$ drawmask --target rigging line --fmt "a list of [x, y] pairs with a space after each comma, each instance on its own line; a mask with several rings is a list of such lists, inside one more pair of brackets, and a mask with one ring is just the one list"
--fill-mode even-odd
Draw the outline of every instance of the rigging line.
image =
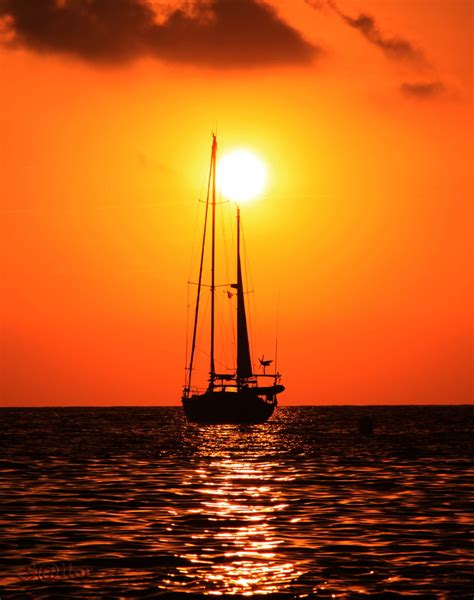
[[209, 171], [208, 184], [207, 189], [205, 214], [204, 219], [204, 225], [199, 273], [194, 322], [192, 342], [189, 368], [188, 389], [191, 385], [191, 381], [196, 340], [198, 322], [201, 287], [203, 267], [205, 252], [205, 246], [207, 227], [207, 223], [209, 208], [209, 198], [211, 186], [212, 172], [212, 159]]
[[224, 213], [225, 209], [221, 210], [221, 221], [222, 239], [222, 243], [224, 250], [224, 259], [226, 274], [227, 281], [231, 281], [230, 276], [229, 266], [228, 251], [228, 247], [225, 229], [224, 217]]
[[[228, 283], [224, 283], [226, 284], [219, 284], [214, 286], [215, 288], [222, 287], [228, 287], [232, 284]], [[188, 284], [191, 285], [199, 285], [199, 283], [198, 282], [188, 281]], [[201, 283], [201, 286], [211, 288], [211, 285]]]
[[[243, 248], [244, 258], [244, 263], [245, 271], [244, 275], [246, 279], [246, 284], [250, 283], [253, 289], [253, 284], [248, 257], [247, 247], [246, 242], [244, 229], [241, 223], [241, 235]], [[250, 304], [250, 298], [247, 303], [249, 316], [250, 344], [252, 348], [252, 357], [256, 356], [255, 355], [255, 328], [254, 313], [255, 303], [253, 303], [252, 310]], [[244, 286], [247, 288], [247, 285]]]
[[[230, 255], [228, 235], [228, 231], [234, 232], [231, 226], [230, 227], [232, 207], [231, 203], [227, 202], [230, 206], [226, 208], [224, 206], [221, 211], [221, 219], [222, 241], [224, 252], [224, 260], [226, 276], [228, 282], [232, 282], [233, 280], [230, 275]], [[225, 338], [229, 347], [231, 356], [230, 364], [234, 359], [233, 355], [235, 354], [235, 360], [236, 358], [236, 342], [235, 325], [232, 310], [232, 306], [227, 308], [228, 321], [230, 324], [230, 333], [228, 327], [225, 322], [224, 309], [222, 309], [222, 326], [225, 327]], [[228, 361], [227, 351], [225, 355], [225, 360]], [[228, 287], [232, 284], [229, 283], [224, 286]]]
[[225, 320], [222, 308], [222, 303], [219, 301], [217, 305], [219, 323], [220, 337], [220, 352], [222, 356], [223, 360], [226, 365], [226, 369], [229, 363], [227, 350], [228, 346], [228, 334]]
[[[204, 349], [199, 346], [196, 346], [196, 350], [200, 353], [208, 358], [210, 358], [210, 353], [206, 352]], [[226, 370], [229, 370], [228, 366], [224, 363], [221, 361], [217, 359], [215, 359], [215, 362]]]
[[[210, 299], [210, 294], [206, 294], [203, 301], [204, 303], [203, 310], [201, 311], [199, 320], [198, 327], [201, 331], [201, 325], [206, 322], [208, 318]], [[196, 364], [193, 368], [194, 372], [198, 372], [201, 368], [201, 364]], [[196, 342], [196, 350], [200, 349]], [[198, 363], [200, 361], [195, 360], [195, 363]], [[202, 350], [199, 351], [202, 353]]]
[[196, 213], [194, 227], [192, 248], [191, 249], [191, 260], [189, 270], [189, 274], [188, 279], [190, 278], [194, 263], [197, 235], [197, 231], [200, 212], [200, 205], [202, 202], [202, 197], [208, 175], [206, 171], [203, 174], [201, 184], [198, 200], [196, 207]]
[[218, 352], [223, 358], [225, 362], [226, 360], [225, 344], [222, 338], [226, 338], [225, 337], [224, 323], [222, 318], [220, 302], [218, 302], [219, 299], [217, 298], [216, 310], [217, 314], [218, 330], [218, 335], [217, 342]]
[[188, 272], [188, 280], [190, 277], [194, 266], [196, 246], [197, 232], [200, 213], [200, 207], [199, 202], [196, 206], [194, 223], [193, 238], [190, 261]]
[[262, 322], [260, 318], [258, 299], [259, 297], [254, 290], [254, 282], [250, 259], [249, 255], [246, 248], [246, 240], [244, 234], [244, 242], [245, 256], [249, 281], [249, 288], [248, 293], [250, 296], [248, 301], [251, 306], [250, 314], [252, 342], [254, 346], [254, 352], [256, 349], [258, 344], [261, 343], [261, 339], [259, 325]]
[[190, 310], [189, 297], [189, 293], [190, 287], [188, 283], [187, 288], [187, 300], [186, 323], [186, 329], [185, 348], [185, 352], [184, 371], [185, 375], [184, 380], [186, 386], [187, 373], [188, 355], [189, 333], [189, 316]]
[[[229, 364], [234, 364], [234, 353], [236, 359], [236, 349], [234, 331], [234, 321], [232, 313], [232, 307], [229, 314], [229, 304], [231, 307], [231, 301], [225, 300], [222, 296], [220, 306], [221, 312], [223, 336], [225, 339], [224, 351], [225, 361]], [[231, 318], [226, 318], [225, 312]], [[222, 292], [227, 296], [227, 291]], [[227, 305], [227, 311], [224, 310]], [[230, 328], [228, 327], [230, 322]]]
[[[230, 220], [228, 215], [231, 211], [231, 205], [228, 201], [229, 207], [224, 207], [221, 211], [221, 219], [222, 241], [224, 260], [225, 271], [228, 282], [223, 287], [230, 288], [234, 279], [230, 274], [230, 263], [229, 256], [230, 256], [228, 231], [233, 229], [229, 225]], [[221, 306], [222, 314], [222, 323], [224, 330], [224, 337], [226, 341], [227, 348], [224, 360], [229, 361], [227, 350], [229, 350], [231, 356], [230, 361], [232, 363], [234, 359], [233, 355], [235, 346], [235, 326], [231, 308], [229, 312], [229, 301], [225, 302], [223, 296], [220, 297], [226, 306]], [[227, 296], [229, 290], [223, 290], [223, 293]], [[230, 333], [229, 330], [229, 322], [230, 324]]]
[[[237, 352], [236, 343], [235, 320], [235, 311], [233, 303], [234, 294], [232, 294], [231, 297], [228, 297], [227, 308], [228, 306], [228, 316], [230, 325], [231, 339], [231, 346], [233, 355], [236, 360]], [[225, 293], [228, 294], [228, 292]]]
[[[235, 206], [233, 203], [229, 203], [229, 208], [226, 212], [227, 220], [227, 227], [230, 232], [231, 256], [232, 263], [235, 264], [236, 262], [236, 256], [234, 257], [233, 251], [236, 247], [235, 230], [235, 225], [233, 213]], [[235, 316], [232, 312], [233, 304], [231, 299], [230, 304], [230, 318], [233, 346], [236, 358], [237, 358], [236, 337], [236, 321]], [[232, 277], [229, 272], [228, 281], [235, 284], [237, 280], [236, 274]]]
[[280, 290], [278, 290], [277, 303], [276, 325], [275, 344], [275, 373], [278, 373], [278, 343], [279, 325], [279, 321], [280, 299]]

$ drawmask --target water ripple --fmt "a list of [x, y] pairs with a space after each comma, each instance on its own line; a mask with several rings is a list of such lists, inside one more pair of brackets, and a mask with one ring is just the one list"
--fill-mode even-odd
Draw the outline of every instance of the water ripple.
[[[12, 597], [152, 597], [179, 591], [200, 594], [287, 594], [291, 597], [349, 598], [360, 595], [377, 598], [419, 597], [450, 598], [467, 595], [472, 577], [472, 461], [473, 407], [335, 408], [281, 408], [269, 423], [252, 427], [227, 426], [201, 427], [186, 424], [180, 409], [2, 409], [4, 428], [0, 469], [2, 586]], [[359, 434], [356, 420], [362, 415], [371, 415], [376, 427], [372, 437]]]

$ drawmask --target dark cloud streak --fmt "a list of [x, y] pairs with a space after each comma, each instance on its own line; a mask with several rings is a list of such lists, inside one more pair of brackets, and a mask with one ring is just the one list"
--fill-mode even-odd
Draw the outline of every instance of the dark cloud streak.
[[221, 68], [234, 68], [266, 65], [307, 64], [322, 51], [307, 42], [300, 33], [279, 18], [274, 9], [261, 0], [195, 0], [190, 11], [179, 9], [172, 10], [163, 22], [158, 22], [149, 0], [0, 0], [0, 18], [4, 19], [10, 43], [39, 52], [68, 54], [91, 62], [109, 64], [126, 62], [140, 57], [151, 56], [170, 62], [177, 62]]
[[446, 90], [444, 84], [440, 81], [432, 81], [429, 82], [403, 83], [400, 87], [401, 92], [406, 96], [418, 99], [428, 99], [442, 95]]
[[[402, 37], [388, 37], [382, 34], [374, 18], [368, 14], [362, 13], [356, 18], [352, 18], [339, 9], [334, 0], [305, 0], [307, 4], [316, 10], [330, 9], [340, 17], [346, 24], [360, 32], [368, 42], [380, 49], [388, 59], [407, 62], [413, 72], [422, 70], [428, 78], [430, 72], [432, 78], [436, 71], [426, 58], [423, 52], [408, 40]], [[399, 91], [406, 97], [421, 100], [433, 100], [445, 94], [447, 89], [443, 81], [434, 78], [430, 81], [418, 81], [411, 83], [404, 82], [399, 87]]]
[[356, 18], [352, 18], [339, 12], [340, 16], [353, 28], [358, 30], [370, 43], [381, 49], [388, 58], [398, 60], [407, 60], [419, 63], [425, 62], [423, 55], [413, 44], [404, 38], [396, 37], [384, 37], [377, 26], [375, 20], [372, 16], [365, 14], [361, 14]]
[[333, 0], [327, 0], [324, 2], [321, 0], [306, 0], [307, 4], [319, 11], [325, 4], [331, 8], [341, 19], [351, 27], [357, 30], [364, 36], [367, 41], [380, 49], [388, 58], [396, 60], [407, 60], [415, 63], [424, 64], [426, 60], [421, 51], [413, 43], [402, 37], [387, 37], [383, 35], [376, 23], [375, 18], [368, 14], [362, 13], [356, 18], [351, 17], [341, 11]]

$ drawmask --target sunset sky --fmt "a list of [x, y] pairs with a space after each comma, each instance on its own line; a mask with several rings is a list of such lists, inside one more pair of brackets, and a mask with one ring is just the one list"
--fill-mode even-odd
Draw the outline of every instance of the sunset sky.
[[220, 153], [242, 146], [261, 156], [269, 172], [264, 196], [241, 208], [251, 269], [258, 334], [254, 355], [273, 356], [277, 300], [279, 296], [279, 363], [286, 389], [279, 404], [340, 404], [469, 403], [473, 401], [472, 249], [473, 227], [473, 3], [469, 0], [272, 0], [210, 0], [206, 2], [165, 2], [145, 0], [0, 0], [0, 124], [2, 372], [1, 406], [179, 404], [184, 373], [188, 281], [197, 207], [208, 168], [212, 131], [217, 131]]

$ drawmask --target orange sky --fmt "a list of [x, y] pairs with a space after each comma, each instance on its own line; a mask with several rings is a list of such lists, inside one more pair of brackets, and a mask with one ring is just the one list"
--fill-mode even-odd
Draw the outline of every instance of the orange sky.
[[0, 50], [1, 212], [2, 406], [179, 404], [183, 379], [187, 286], [197, 204], [209, 159], [211, 132], [217, 126], [221, 151], [243, 145], [264, 157], [270, 171], [266, 196], [242, 209], [255, 293], [259, 345], [253, 351], [272, 356], [277, 298], [280, 294], [279, 365], [287, 390], [280, 398], [280, 404], [468, 403], [473, 401], [472, 309], [473, 166], [472, 129], [472, 3], [468, 0], [341, 0], [337, 3], [274, 0], [263, 7], [257, 0], [212, 0], [205, 13], [166, 13], [148, 30], [144, 19], [118, 18], [117, 11], [140, 5], [140, 0], [117, 0], [107, 13], [108, 0], [97, 1], [108, 36], [104, 43], [88, 20], [79, 24], [81, 0], [59, 2], [55, 10], [38, 0], [34, 19], [26, 19], [22, 1], [0, 0], [4, 45]]

